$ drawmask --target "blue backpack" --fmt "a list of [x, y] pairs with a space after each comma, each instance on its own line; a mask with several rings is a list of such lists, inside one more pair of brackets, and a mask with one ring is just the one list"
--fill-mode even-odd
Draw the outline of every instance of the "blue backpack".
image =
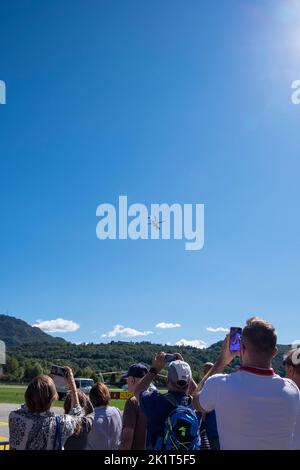
[[180, 404], [177, 401], [174, 395], [170, 394], [167, 394], [163, 397], [168, 400], [175, 408], [170, 412], [165, 421], [165, 427], [163, 436], [158, 438], [155, 448], [155, 450], [199, 450], [199, 445], [200, 441], [199, 434], [199, 422], [195, 410], [185, 403], [190, 397], [184, 397]]

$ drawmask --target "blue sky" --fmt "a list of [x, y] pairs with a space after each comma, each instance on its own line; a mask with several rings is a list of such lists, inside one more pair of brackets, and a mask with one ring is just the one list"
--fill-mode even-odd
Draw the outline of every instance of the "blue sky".
[[[300, 78], [300, 2], [295, 0], [162, 1], [127, 0], [17, 1], [2, 0], [0, 6], [0, 79], [7, 84], [7, 104], [0, 106], [0, 201], [1, 219], [0, 252], [0, 311], [23, 319], [30, 323], [60, 319], [77, 323], [81, 328], [61, 335], [71, 341], [145, 340], [175, 343], [181, 339], [202, 341], [209, 345], [225, 336], [223, 332], [212, 333], [206, 329], [243, 325], [249, 316], [257, 314], [269, 319], [277, 326], [280, 343], [289, 343], [300, 336], [300, 240], [299, 201], [300, 107], [291, 103], [291, 83]], [[205, 203], [205, 247], [199, 251], [184, 251], [183, 241], [101, 240], [96, 238], [96, 207], [103, 202], [116, 204], [120, 194], [127, 194], [130, 203]], [[117, 325], [153, 334], [136, 337], [118, 335], [111, 338], [102, 336]], [[163, 329], [154, 327], [160, 322], [177, 323], [182, 327]]]

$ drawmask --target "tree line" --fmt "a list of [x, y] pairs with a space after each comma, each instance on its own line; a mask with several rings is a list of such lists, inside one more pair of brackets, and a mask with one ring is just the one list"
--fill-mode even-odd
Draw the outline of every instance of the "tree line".
[[[220, 352], [222, 342], [217, 343], [206, 349], [198, 349], [187, 346], [179, 346], [159, 345], [146, 342], [135, 343], [129, 342], [113, 342], [106, 344], [82, 344], [76, 345], [72, 343], [43, 343], [25, 344], [9, 349], [7, 355], [7, 363], [4, 367], [1, 381], [12, 382], [27, 382], [37, 375], [44, 373], [48, 374], [52, 364], [72, 366], [75, 376], [91, 378], [95, 380], [102, 380], [105, 376], [106, 381], [117, 384], [122, 382], [120, 371], [126, 371], [130, 365], [136, 362], [141, 362], [150, 366], [154, 354], [162, 350], [169, 353], [180, 352], [185, 360], [190, 364], [196, 381], [202, 377], [204, 363], [208, 361], [214, 362]], [[276, 371], [283, 376], [282, 355], [288, 350], [288, 346], [280, 346], [278, 355], [275, 359], [273, 365]], [[239, 362], [237, 360], [229, 367], [228, 371], [237, 367]], [[158, 385], [164, 382], [163, 378], [158, 377], [156, 381]], [[107, 371], [112, 373], [106, 375]], [[166, 369], [162, 374], [166, 373]]]

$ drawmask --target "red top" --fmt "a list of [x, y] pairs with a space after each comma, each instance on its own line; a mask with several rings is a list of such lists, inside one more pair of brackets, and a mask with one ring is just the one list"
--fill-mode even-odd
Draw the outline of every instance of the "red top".
[[275, 374], [273, 368], [267, 369], [262, 369], [254, 367], [243, 366], [238, 369], [240, 371], [244, 371], [258, 375], [267, 376], [274, 376]]

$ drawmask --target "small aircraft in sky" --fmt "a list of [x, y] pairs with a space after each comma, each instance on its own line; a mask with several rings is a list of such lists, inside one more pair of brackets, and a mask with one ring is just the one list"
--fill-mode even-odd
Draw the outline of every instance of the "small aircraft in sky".
[[148, 219], [148, 224], [153, 226], [158, 230], [160, 230], [160, 225], [165, 221], [159, 221], [156, 216], [150, 216], [148, 217], [149, 221]]

